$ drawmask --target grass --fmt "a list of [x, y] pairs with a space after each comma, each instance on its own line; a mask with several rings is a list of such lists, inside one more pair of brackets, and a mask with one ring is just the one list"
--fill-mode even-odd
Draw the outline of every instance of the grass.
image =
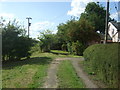
[[2, 73], [2, 87], [5, 88], [36, 88], [41, 87], [44, 81], [44, 78], [47, 74], [47, 69], [49, 65], [49, 64], [52, 60], [52, 57], [51, 59], [52, 55], [51, 57], [47, 57], [46, 54], [47, 53], [41, 54], [37, 53], [39, 54], [37, 54], [30, 57], [32, 58], [20, 61], [12, 62], [7, 62], [3, 64]]
[[59, 53], [64, 54], [69, 54], [69, 52], [60, 50], [51, 50], [51, 52]]
[[88, 61], [81, 61], [80, 64], [81, 67], [82, 65], [83, 70], [88, 76], [88, 77], [94, 81], [94, 83], [96, 83], [99, 87], [104, 88], [108, 88], [105, 84], [101, 82], [99, 78], [98, 78], [96, 74], [94, 74], [94, 73], [90, 65], [89, 66], [90, 62]]
[[79, 57], [81, 56], [67, 55], [61, 54], [62, 53], [65, 51], [52, 50], [52, 52], [54, 52], [59, 53], [59, 54], [47, 53], [41, 53], [37, 52], [33, 53], [31, 57], [29, 58], [31, 59], [24, 59], [24, 58], [20, 61], [11, 62], [13, 61], [8, 62], [4, 63], [3, 62], [2, 73], [2, 87], [5, 88], [35, 88], [42, 87], [42, 86], [44, 82], [44, 78], [45, 78], [47, 74], [47, 70], [50, 63], [54, 58], [65, 57]]
[[51, 53], [58, 55], [58, 57], [78, 57], [78, 58], [83, 56], [73, 55], [68, 53], [70, 52], [59, 50], [51, 50]]
[[59, 88], [84, 88], [85, 86], [80, 79], [81, 78], [78, 78], [74, 69], [70, 61], [62, 61], [59, 67], [57, 75], [58, 75], [59, 84]]
[[91, 72], [92, 74], [92, 69], [90, 65], [88, 64], [91, 64], [87, 61], [81, 61], [80, 64], [83, 68], [83, 69], [87, 74], [92, 75]]

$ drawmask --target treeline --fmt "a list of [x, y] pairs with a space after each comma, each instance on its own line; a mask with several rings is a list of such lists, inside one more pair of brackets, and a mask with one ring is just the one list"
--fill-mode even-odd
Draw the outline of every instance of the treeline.
[[75, 20], [75, 18], [73, 18], [65, 23], [62, 23], [57, 26], [58, 32], [55, 34], [54, 34], [49, 30], [45, 30], [45, 32], [41, 32], [39, 36], [38, 37], [39, 41], [37, 41], [31, 38], [28, 38], [26, 34], [26, 30], [19, 25], [18, 24], [16, 21], [12, 21], [6, 24], [3, 24], [1, 23], [5, 21], [1, 18], [0, 23], [2, 26], [2, 59], [3, 61], [12, 60], [17, 60], [22, 58], [25, 57], [29, 58], [31, 54], [32, 53], [36, 51], [43, 52], [50, 52], [51, 49], [54, 49], [68, 51], [70, 54], [83, 55], [83, 51], [90, 45], [95, 43], [99, 43], [101, 39], [101, 37], [104, 33], [105, 25], [105, 13], [106, 11], [104, 7], [98, 3], [96, 3], [92, 2], [87, 5], [84, 13], [82, 13], [79, 19], [80, 20]]
[[[71, 55], [72, 54], [82, 55], [84, 50], [90, 45], [95, 43], [99, 43], [101, 39], [101, 35], [105, 34], [104, 33], [105, 25], [105, 12], [106, 12], [105, 8], [97, 3], [91, 2], [92, 3], [88, 3], [88, 5], [87, 5], [84, 13], [82, 13], [79, 19], [80, 20], [75, 20], [75, 18], [71, 18], [73, 19], [67, 21], [66, 23], [62, 23], [58, 26], [58, 30], [57, 34], [52, 34], [49, 32], [42, 34], [43, 37], [39, 37], [39, 39], [41, 42], [41, 44], [40, 45], [43, 50], [41, 51], [50, 51], [50, 49], [59, 49], [67, 51], [69, 51]], [[97, 33], [98, 32], [100, 33]]]

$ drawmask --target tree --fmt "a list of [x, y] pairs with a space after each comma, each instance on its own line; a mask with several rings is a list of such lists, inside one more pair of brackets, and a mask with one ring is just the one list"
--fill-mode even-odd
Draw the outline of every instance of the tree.
[[86, 45], [89, 43], [87, 42], [91, 42], [93, 40], [98, 40], [99, 36], [95, 31], [94, 33], [95, 30], [91, 23], [90, 21], [89, 23], [89, 21], [85, 19], [82, 19], [80, 20], [76, 22], [75, 21], [73, 28], [75, 29], [70, 29], [69, 33], [68, 34], [71, 41], [76, 42], [77, 40], [83, 44]]
[[31, 46], [32, 46], [32, 41], [33, 43], [32, 39], [27, 38], [27, 36], [25, 36], [25, 32], [22, 32], [26, 29], [22, 29], [15, 20], [11, 22], [11, 21], [5, 25], [4, 26], [2, 29], [2, 53], [3, 61], [10, 60], [14, 60], [18, 59], [17, 60], [22, 58], [23, 57], [29, 57], [30, 55], [29, 51]]
[[91, 25], [95, 27], [95, 31], [100, 31], [100, 33], [106, 33], [104, 32], [105, 30], [105, 22], [106, 12], [105, 8], [101, 5], [97, 4], [94, 2], [89, 2], [91, 3], [87, 3], [89, 4], [87, 5], [84, 13], [82, 13], [80, 19], [84, 18], [85, 19], [86, 19], [93, 24]]
[[49, 52], [51, 49], [56, 40], [54, 33], [53, 35], [52, 32], [49, 30], [44, 31], [46, 32], [41, 32], [38, 38], [40, 41], [40, 45], [41, 51], [45, 52]]
[[84, 50], [89, 44], [90, 42], [95, 41], [99, 42], [100, 40], [100, 36], [95, 32], [95, 28], [92, 24], [92, 23], [87, 20], [88, 19], [82, 18], [79, 20], [78, 21], [73, 19], [74, 20], [70, 20], [65, 24], [61, 24], [58, 29], [58, 33], [57, 34], [60, 39], [64, 41], [60, 43], [62, 43], [61, 46], [61, 47], [66, 46], [67, 46], [67, 50], [71, 53], [74, 53], [78, 55], [82, 55], [82, 54]]
[[69, 31], [72, 30], [70, 31], [75, 30], [76, 27], [77, 29], [77, 26], [75, 27], [76, 24], [74, 23], [77, 21], [73, 20], [68, 20], [65, 24], [63, 23], [58, 26], [58, 30], [57, 34], [58, 40], [60, 42], [58, 42], [61, 49], [62, 49], [62, 45], [68, 46], [67, 45], [67, 43], [70, 42]]

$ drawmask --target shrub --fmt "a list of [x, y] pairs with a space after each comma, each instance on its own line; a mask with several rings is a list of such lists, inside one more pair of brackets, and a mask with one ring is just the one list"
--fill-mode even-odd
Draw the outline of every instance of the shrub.
[[10, 22], [5, 25], [2, 29], [2, 61], [15, 60], [16, 60], [20, 59], [24, 57], [29, 57], [30, 55], [30, 51], [29, 53], [30, 48], [33, 44], [33, 40], [29, 38], [25, 35], [25, 29], [22, 29], [21, 26], [17, 25], [18, 24], [14, 21], [15, 22]]
[[67, 43], [67, 48], [69, 53], [72, 54], [73, 53], [71, 43], [69, 43], [71, 42]]
[[63, 51], [67, 51], [67, 46], [64, 42], [64, 44], [62, 44], [62, 49]]
[[74, 42], [72, 42], [72, 46], [73, 54], [79, 55], [83, 55], [83, 51], [85, 50], [85, 45], [84, 45], [78, 41]]
[[101, 44], [95, 44], [97, 45], [93, 45], [89, 47], [85, 50], [83, 54], [84, 54], [84, 59], [85, 57], [86, 62], [89, 62], [89, 66], [91, 66], [93, 72], [95, 72], [95, 73], [99, 79], [111, 88], [117, 88], [119, 83], [118, 80], [118, 69], [119, 69], [120, 69], [120, 67], [118, 68], [118, 64], [119, 64], [119, 67], [120, 65], [120, 63], [117, 62], [119, 62], [118, 59], [118, 49], [120, 49], [120, 48], [117, 47], [120, 47], [120, 44], [105, 44], [107, 45]]
[[37, 42], [37, 44], [36, 42], [32, 48], [31, 46], [31, 51], [29, 52], [33, 53], [38, 52], [42, 52], [40, 46], [39, 42]]

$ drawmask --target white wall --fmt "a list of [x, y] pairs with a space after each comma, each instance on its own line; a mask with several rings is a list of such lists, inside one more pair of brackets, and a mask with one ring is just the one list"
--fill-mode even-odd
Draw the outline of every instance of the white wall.
[[[118, 32], [115, 26], [114, 26], [110, 21], [108, 25], [109, 26], [108, 33], [112, 39], [113, 42], [118, 42], [118, 36]], [[119, 38], [120, 36], [119, 34]], [[119, 33], [120, 34], [120, 31]], [[120, 40], [119, 41], [120, 43]]]

